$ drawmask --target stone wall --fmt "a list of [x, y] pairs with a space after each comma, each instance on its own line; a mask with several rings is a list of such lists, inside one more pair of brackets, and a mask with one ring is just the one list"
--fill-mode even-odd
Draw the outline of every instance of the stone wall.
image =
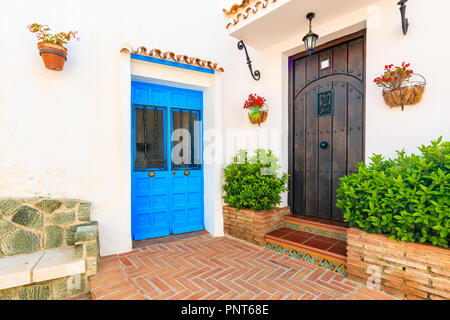
[[88, 287], [86, 283], [86, 274], [81, 274], [68, 277], [66, 277], [49, 281], [36, 283], [24, 286], [16, 287], [4, 290], [0, 290], [0, 300], [58, 300], [79, 295], [88, 292]]
[[450, 250], [434, 246], [415, 243], [398, 242], [383, 235], [369, 234], [357, 229], [348, 229], [347, 272], [349, 278], [366, 284], [368, 279], [376, 280], [379, 271], [381, 290], [406, 299], [450, 299]]
[[33, 198], [31, 199], [0, 199], [0, 258], [21, 254], [27, 254], [48, 249], [63, 248], [74, 248], [74, 258], [86, 260], [86, 273], [58, 279], [30, 284], [0, 291], [0, 300], [41, 300], [60, 299], [85, 293], [89, 290], [88, 285], [88, 277], [98, 272], [99, 252], [99, 238], [97, 222], [90, 222], [90, 202], [68, 199], [55, 199]]
[[275, 208], [271, 210], [257, 212], [252, 210], [246, 209], [237, 211], [234, 207], [227, 206], [223, 207], [224, 229], [224, 233], [232, 236], [260, 246], [264, 246], [265, 242], [264, 238], [266, 234], [279, 228], [283, 227], [283, 217], [290, 214], [290, 207], [279, 208]]
[[34, 252], [47, 249], [66, 247], [71, 247], [75, 245], [75, 233], [78, 225], [85, 224], [90, 221], [90, 203], [77, 200], [61, 200], [37, 198], [31, 199], [8, 199], [0, 200], [0, 257]]

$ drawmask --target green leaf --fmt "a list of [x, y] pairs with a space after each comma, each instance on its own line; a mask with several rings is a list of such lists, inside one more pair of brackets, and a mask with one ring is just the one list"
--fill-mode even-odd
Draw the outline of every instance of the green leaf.
[[420, 154], [414, 154], [408, 155], [404, 150], [397, 152], [397, 157], [390, 159], [385, 159], [380, 155], [373, 155], [367, 165], [363, 163], [358, 164], [358, 173], [340, 178], [340, 186], [337, 191], [337, 207], [342, 211], [346, 222], [363, 230], [372, 233], [384, 233], [395, 239], [405, 241], [417, 241], [423, 243], [428, 243], [447, 248], [450, 229], [450, 143], [441, 137], [429, 145], [420, 147]]

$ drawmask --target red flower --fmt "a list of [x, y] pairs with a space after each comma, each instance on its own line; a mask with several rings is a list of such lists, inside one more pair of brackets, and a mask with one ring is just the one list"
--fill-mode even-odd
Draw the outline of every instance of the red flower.
[[245, 102], [244, 105], [244, 109], [253, 109], [255, 108], [260, 109], [265, 105], [266, 99], [255, 94], [250, 94], [248, 98]]

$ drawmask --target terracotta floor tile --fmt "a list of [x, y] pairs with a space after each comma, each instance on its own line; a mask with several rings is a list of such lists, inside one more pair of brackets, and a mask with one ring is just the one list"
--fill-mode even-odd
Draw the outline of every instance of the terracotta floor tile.
[[340, 243], [340, 241], [329, 237], [326, 237], [321, 235], [317, 235], [314, 238], [315, 240], [319, 240], [325, 242], [332, 243], [334, 245]]
[[309, 216], [297, 215], [299, 216], [293, 216], [293, 218], [295, 218], [307, 221], [315, 222], [319, 222], [323, 220], [323, 219], [315, 217]]
[[281, 228], [279, 229], [274, 231], [267, 234], [267, 235], [275, 237], [282, 237], [290, 233], [294, 232], [295, 231], [289, 228]]
[[350, 226], [347, 223], [335, 221], [330, 220], [326, 220], [322, 222], [330, 225], [344, 228], [348, 228]]
[[333, 242], [320, 240], [319, 240], [315, 238], [308, 240], [301, 244], [303, 245], [318, 249], [325, 250], [325, 251], [335, 244]]
[[312, 239], [314, 237], [310, 234], [298, 231], [295, 232], [290, 234], [289, 234], [283, 237], [282, 239], [294, 242], [300, 244]]
[[338, 254], [344, 256], [348, 255], [347, 254], [347, 247], [345, 246], [339, 245], [335, 245], [327, 249], [327, 251]]

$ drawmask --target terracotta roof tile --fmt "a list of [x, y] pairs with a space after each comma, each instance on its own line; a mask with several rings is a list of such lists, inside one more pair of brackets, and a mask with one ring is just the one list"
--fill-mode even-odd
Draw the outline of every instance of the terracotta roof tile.
[[237, 13], [239, 9], [244, 8], [250, 5], [250, 0], [243, 0], [240, 5], [238, 4], [233, 4], [229, 10], [225, 9], [223, 9], [223, 12], [228, 15], [232, 15]]
[[252, 5], [253, 6], [248, 7], [244, 10], [241, 12], [237, 13], [237, 8], [234, 13], [235, 15], [232, 19], [227, 25], [226, 27], [227, 29], [232, 26], [236, 25], [241, 21], [247, 19], [251, 14], [255, 14], [261, 9], [266, 9], [270, 2], [271, 3], [275, 3], [278, 1], [276, 0], [260, 0], [256, 2]]
[[134, 50], [130, 45], [126, 43], [121, 46], [120, 52], [127, 52], [131, 53], [164, 60], [172, 61], [185, 64], [206, 68], [216, 71], [220, 72], [224, 72], [224, 69], [214, 62], [194, 57], [190, 57], [186, 55], [176, 54], [174, 52], [168, 51], [163, 52], [161, 49], [155, 48], [148, 50], [145, 46], [141, 46]]

